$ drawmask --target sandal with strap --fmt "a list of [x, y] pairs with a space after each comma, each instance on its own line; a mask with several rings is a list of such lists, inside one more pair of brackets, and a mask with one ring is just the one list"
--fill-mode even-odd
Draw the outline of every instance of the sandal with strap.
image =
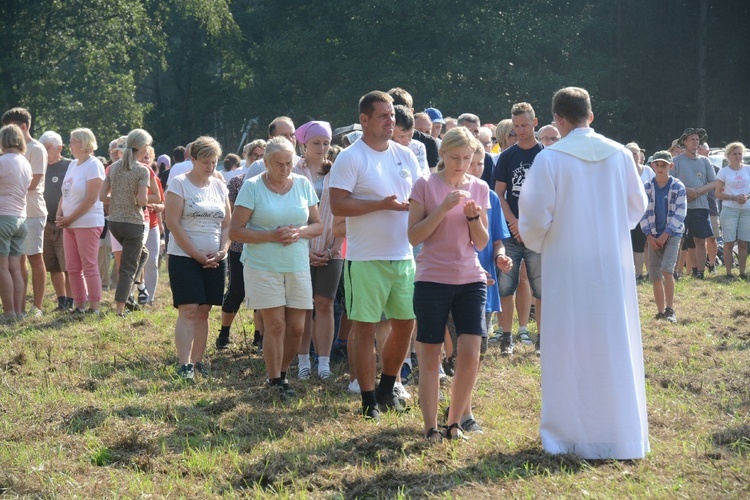
[[443, 434], [436, 428], [431, 428], [425, 433], [425, 438], [428, 442], [435, 443], [443, 441]]
[[[460, 423], [455, 423], [448, 426], [444, 426], [444, 433], [443, 435], [445, 439], [450, 440], [465, 440], [468, 438], [464, 434]], [[456, 434], [451, 434], [454, 429], [456, 430]]]

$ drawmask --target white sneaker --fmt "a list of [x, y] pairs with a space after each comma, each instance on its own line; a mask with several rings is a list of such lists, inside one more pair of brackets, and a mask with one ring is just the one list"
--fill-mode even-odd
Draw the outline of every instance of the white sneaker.
[[36, 318], [40, 318], [44, 316], [43, 311], [42, 311], [34, 306], [32, 306], [29, 310], [27, 314], [27, 317]]
[[396, 382], [394, 386], [393, 392], [398, 398], [407, 400], [411, 398], [411, 394], [407, 391], [402, 383]]
[[351, 393], [356, 394], [360, 394], [361, 392], [360, 387], [358, 381], [355, 379], [349, 383], [348, 387], [348, 391]]
[[298, 372], [298, 378], [301, 380], [309, 380], [311, 375], [311, 369], [307, 367], [303, 367], [305, 368], [300, 368]]

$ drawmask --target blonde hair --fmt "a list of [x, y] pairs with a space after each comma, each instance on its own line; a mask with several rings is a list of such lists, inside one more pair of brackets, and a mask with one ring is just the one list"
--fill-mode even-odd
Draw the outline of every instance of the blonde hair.
[[218, 160], [222, 153], [221, 147], [217, 140], [209, 136], [201, 136], [193, 141], [190, 146], [190, 157], [194, 159], [215, 157]]
[[445, 166], [442, 157], [444, 153], [450, 150], [468, 145], [474, 149], [475, 143], [479, 142], [468, 128], [461, 126], [457, 126], [446, 133], [443, 137], [439, 151], [441, 156], [436, 168], [439, 171], [443, 170]]
[[91, 130], [87, 128], [79, 128], [72, 131], [71, 130], [70, 137], [73, 140], [77, 140], [81, 141], [84, 152], [88, 153], [89, 155], [93, 153], [98, 147], [95, 136]]
[[152, 141], [151, 135], [143, 129], [134, 129], [126, 136], [125, 145], [121, 160], [123, 165], [127, 170], [131, 170], [137, 163], [136, 156], [136, 152], [141, 150], [151, 145]]
[[725, 158], [729, 158], [729, 156], [735, 148], [736, 149], [741, 149], [743, 156], [747, 150], [744, 144], [740, 142], [734, 142], [729, 144], [725, 147], [724, 154]]
[[508, 146], [507, 139], [510, 133], [513, 129], [512, 119], [504, 119], [497, 124], [495, 134], [501, 151], [505, 150]]
[[14, 124], [9, 124], [0, 128], [0, 148], [4, 151], [11, 148], [17, 148], [23, 155], [26, 151], [26, 142], [20, 127]]

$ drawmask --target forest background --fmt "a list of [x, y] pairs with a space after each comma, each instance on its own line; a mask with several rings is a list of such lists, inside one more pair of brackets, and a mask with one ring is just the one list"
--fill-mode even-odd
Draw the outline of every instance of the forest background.
[[551, 121], [550, 102], [554, 90], [571, 85], [586, 87], [592, 95], [596, 130], [621, 142], [637, 141], [650, 152], [667, 147], [686, 127], [706, 127], [712, 148], [736, 140], [750, 141], [750, 37], [747, 30], [750, 2], [735, 0], [583, 0], [471, 1], [413, 0], [368, 2], [219, 0], [3, 0], [0, 9], [0, 106], [25, 106], [34, 116], [32, 135], [55, 129], [65, 137], [74, 127], [91, 127], [99, 140], [99, 154], [106, 154], [107, 142], [139, 126], [153, 134], [158, 155], [203, 134], [215, 136], [229, 153], [238, 149], [244, 131], [248, 140], [267, 137], [266, 126], [274, 116], [289, 115], [298, 125], [312, 119], [328, 120], [335, 127], [358, 122], [356, 100], [369, 90], [402, 86], [414, 96], [416, 111], [434, 105], [447, 117], [473, 111], [485, 122], [495, 123], [508, 116], [512, 103], [526, 100], [535, 106], [541, 125]]

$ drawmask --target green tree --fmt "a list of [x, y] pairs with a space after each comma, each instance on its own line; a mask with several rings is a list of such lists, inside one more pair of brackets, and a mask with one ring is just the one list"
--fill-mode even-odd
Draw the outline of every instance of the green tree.
[[90, 127], [99, 139], [101, 151], [106, 151], [106, 141], [141, 123], [148, 104], [136, 101], [136, 86], [141, 76], [153, 63], [155, 56], [142, 50], [140, 44], [154, 37], [142, 3], [137, 0], [40, 0], [33, 2], [9, 0], [0, 4], [0, 29], [4, 33], [0, 43], [0, 101], [5, 109], [14, 106], [24, 106], [32, 113], [36, 135], [47, 129], [57, 130], [65, 136], [73, 127]]

